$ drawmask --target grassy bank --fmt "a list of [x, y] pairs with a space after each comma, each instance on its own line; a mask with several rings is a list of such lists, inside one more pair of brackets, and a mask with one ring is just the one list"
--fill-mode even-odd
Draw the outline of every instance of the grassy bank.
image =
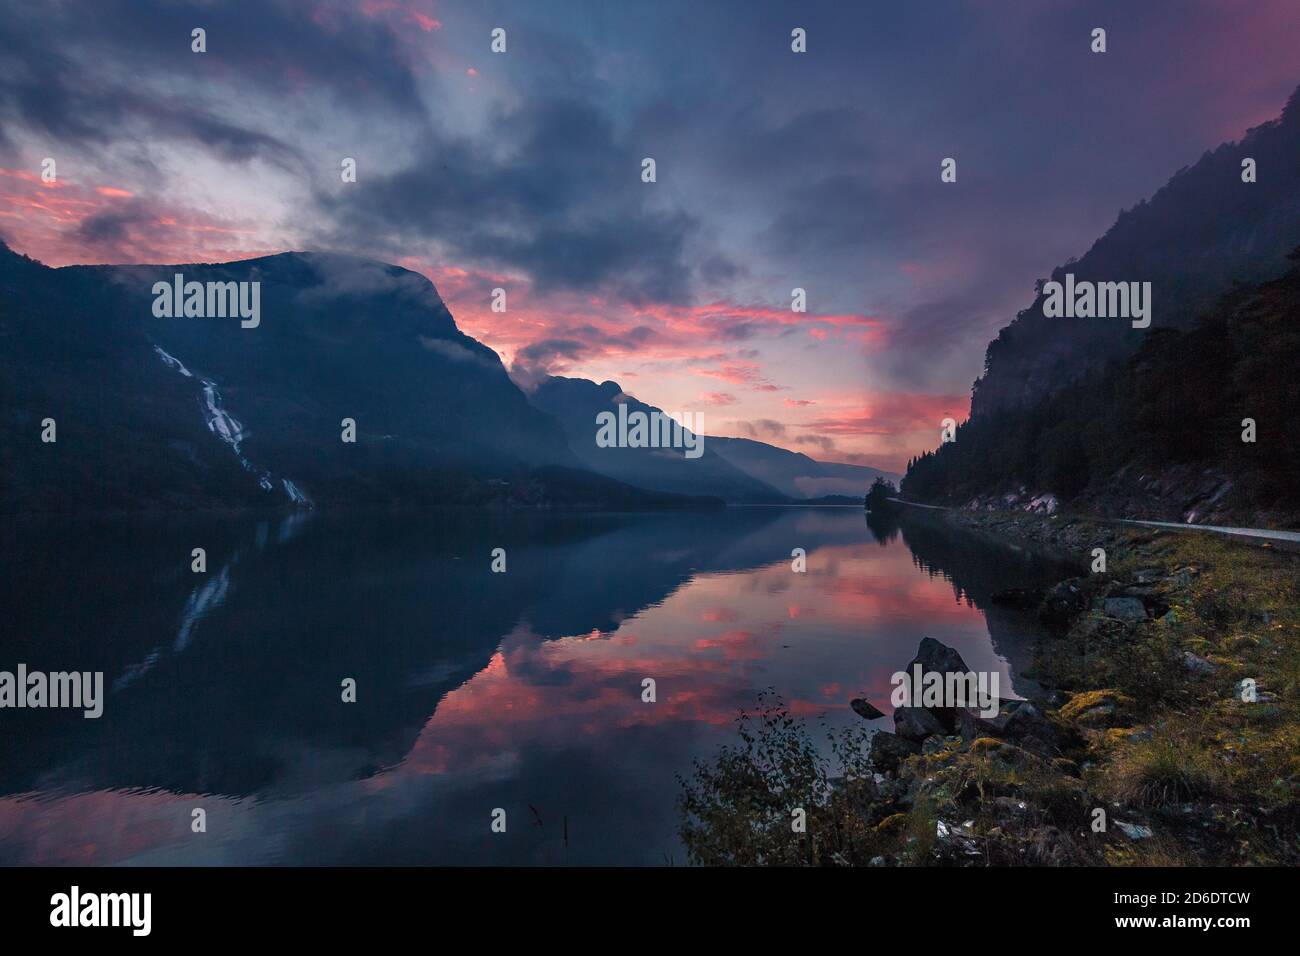
[[[866, 732], [836, 737], [831, 759], [821, 760], [808, 729], [771, 700], [745, 721], [741, 743], [683, 782], [682, 833], [693, 861], [706, 864], [949, 865], [1025, 864], [1148, 865], [1173, 864], [1263, 865], [1300, 863], [1297, 798], [1300, 791], [1300, 557], [1202, 534], [1129, 529], [1063, 517], [954, 512], [942, 518], [983, 533], [1067, 551], [1092, 563], [1092, 548], [1106, 549], [1106, 570], [1060, 584], [1046, 596], [1055, 601], [1055, 634], [1040, 645], [1032, 676], [1045, 692], [1026, 709], [992, 721], [962, 719], [948, 732], [927, 736], [914, 753], [890, 751], [888, 732], [868, 746]], [[792, 823], [797, 807], [808, 821], [801, 833]]]

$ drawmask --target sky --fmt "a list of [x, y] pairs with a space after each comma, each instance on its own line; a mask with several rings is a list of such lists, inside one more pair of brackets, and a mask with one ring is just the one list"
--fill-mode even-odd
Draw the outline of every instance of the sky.
[[[616, 381], [638, 399], [671, 411], [702, 412], [707, 434], [754, 437], [819, 458], [902, 470], [909, 457], [937, 445], [943, 418], [964, 419], [989, 339], [1032, 301], [1035, 281], [1086, 249], [1127, 209], [1210, 149], [1277, 115], [1300, 79], [1300, 9], [1293, 0], [862, 2], [562, 0], [298, 0], [208, 3], [144, 0], [0, 1], [0, 238], [46, 264], [222, 261], [293, 250], [327, 250], [393, 261], [432, 279], [462, 330], [495, 349], [525, 390], [550, 374]], [[956, 182], [941, 182], [941, 161], [956, 159]], [[1091, 52], [1095, 27], [1106, 29], [1107, 52]], [[206, 30], [206, 53], [191, 51], [193, 28]], [[791, 51], [793, 29], [806, 30], [806, 53]], [[494, 288], [506, 289], [506, 312], [491, 311]], [[506, 52], [491, 52], [493, 29], [505, 29]], [[342, 159], [356, 159], [356, 182], [343, 182]], [[56, 182], [41, 181], [43, 159], [56, 160]], [[806, 312], [791, 311], [793, 289], [806, 290]], [[655, 159], [656, 182], [642, 182], [644, 158]]]

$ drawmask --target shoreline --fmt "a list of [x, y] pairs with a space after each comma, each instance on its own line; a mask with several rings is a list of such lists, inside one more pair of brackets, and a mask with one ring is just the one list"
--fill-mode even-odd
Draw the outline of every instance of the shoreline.
[[[1263, 542], [1072, 516], [950, 510], [926, 516], [999, 540], [1054, 550], [1082, 563], [1090, 572], [1047, 589], [1037, 603], [1040, 617], [1055, 634], [1039, 643], [1031, 678], [1045, 689], [1039, 707], [1058, 743], [1040, 754], [1038, 794], [1021, 792], [1027, 808], [1054, 820], [1056, 849], [1045, 862], [1125, 864], [1297, 864], [1296, 799], [1300, 792], [1300, 717], [1292, 703], [1299, 666], [1300, 557]], [[919, 776], [975, 769], [970, 764], [1026, 762], [1007, 740], [946, 740], [943, 750], [917, 758]], [[1053, 814], [1051, 805], [1065, 791], [1089, 813], [1067, 830], [1070, 814]], [[1095, 547], [1105, 550], [1105, 571], [1093, 571]], [[1003, 595], [1026, 606], [1038, 595]]]
[[[1044, 588], [1009, 588], [991, 595], [994, 603], [1036, 613], [1045, 630], [1033, 653], [1032, 671], [1016, 674], [1037, 686], [1028, 701], [1005, 701], [992, 719], [971, 709], [916, 706], [896, 709], [892, 725], [867, 699], [850, 702], [864, 723], [828, 740], [836, 761], [824, 769], [803, 759], [819, 745], [778, 698], [742, 718], [741, 743], [683, 781], [682, 835], [693, 863], [708, 865], [1013, 866], [1300, 865], [1300, 615], [1300, 555], [1228, 538], [1060, 515], [907, 509], [890, 510], [899, 524], [938, 522], [1027, 550], [1066, 557], [1079, 572]], [[924, 636], [912, 664], [934, 673], [969, 672], [958, 651]], [[803, 792], [806, 830], [791, 844], [787, 798]], [[1105, 549], [1105, 570], [1096, 563], [1094, 548]]]

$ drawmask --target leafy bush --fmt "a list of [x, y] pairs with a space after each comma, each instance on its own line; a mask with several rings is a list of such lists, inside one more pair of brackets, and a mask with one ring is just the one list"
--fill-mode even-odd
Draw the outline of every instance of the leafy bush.
[[[876, 791], [867, 759], [869, 735], [865, 728], [825, 733], [830, 759], [826, 758], [803, 721], [791, 716], [783, 699], [771, 692], [760, 695], [756, 713], [743, 712], [738, 720], [740, 744], [724, 746], [712, 763], [696, 761], [692, 779], [680, 778], [680, 832], [691, 862], [700, 865], [864, 865], [878, 850], [881, 838], [871, 827]], [[806, 813], [806, 831], [799, 834], [792, 826], [797, 808]]]

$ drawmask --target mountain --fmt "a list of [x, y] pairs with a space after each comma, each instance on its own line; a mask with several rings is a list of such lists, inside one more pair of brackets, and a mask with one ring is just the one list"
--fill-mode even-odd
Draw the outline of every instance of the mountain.
[[626, 407], [629, 416], [638, 411], [648, 416], [663, 411], [624, 393], [618, 382], [608, 381], [598, 384], [590, 380], [552, 376], [542, 381], [530, 397], [535, 406], [561, 422], [570, 447], [585, 466], [601, 474], [644, 488], [676, 494], [711, 495], [735, 503], [785, 503], [790, 499], [782, 492], [736, 467], [714, 449], [714, 439], [706, 437], [699, 457], [689, 457], [685, 448], [603, 447], [597, 444], [598, 429], [597, 416], [603, 412], [617, 413], [621, 404]]
[[[987, 347], [984, 373], [973, 386], [972, 419], [1033, 404], [1085, 374], [1133, 353], [1152, 329], [1187, 329], [1236, 282], [1255, 283], [1278, 277], [1287, 267], [1287, 254], [1300, 243], [1300, 90], [1296, 89], [1279, 118], [1250, 130], [1240, 142], [1221, 145], [1189, 168], [1180, 169], [1151, 199], [1121, 213], [1113, 226], [1081, 258], [1058, 267], [1050, 278], [1061, 282], [1069, 272], [1079, 281], [1151, 281], [1153, 306], [1150, 330], [1138, 330], [1120, 318], [1069, 319], [1044, 317], [1041, 293]], [[1242, 161], [1249, 158], [1256, 162], [1257, 182], [1243, 182]]]
[[1291, 255], [1291, 269], [1278, 279], [1233, 290], [1186, 331], [1154, 330], [1131, 360], [1082, 378], [1028, 409], [975, 418], [958, 428], [957, 440], [913, 462], [901, 488], [910, 496], [953, 503], [1054, 509], [1058, 498], [1076, 510], [1113, 517], [1133, 517], [1207, 524], [1282, 527], [1300, 527], [1300, 443], [1293, 426], [1300, 418], [1300, 383], [1293, 371], [1300, 366], [1300, 247]]
[[[911, 462], [901, 487], [909, 497], [964, 505], [1054, 510], [1060, 505], [1102, 515], [1208, 523], [1291, 525], [1300, 524], [1300, 459], [1291, 425], [1300, 414], [1300, 395], [1291, 373], [1300, 357], [1294, 326], [1300, 313], [1300, 90], [1296, 90], [1278, 119], [1252, 129], [1240, 143], [1223, 145], [1177, 175], [1149, 201], [1125, 213], [1082, 259], [1053, 271], [1056, 282], [1073, 273], [1077, 281], [1150, 281], [1154, 305], [1150, 328], [1135, 330], [1125, 318], [1044, 318], [1041, 295], [987, 347], [985, 373], [974, 385], [971, 418], [957, 429], [956, 440]], [[1242, 182], [1242, 162], [1255, 160], [1259, 182]], [[1242, 441], [1247, 418], [1255, 422], [1255, 441]]]
[[[533, 407], [509, 378], [495, 352], [460, 332], [431, 282], [408, 270], [359, 258], [306, 253], [289, 253], [222, 264], [45, 267], [0, 245], [0, 476], [5, 511], [347, 506], [507, 505], [641, 508], [705, 504], [642, 491], [584, 470], [555, 420]], [[189, 283], [258, 283], [257, 319], [158, 316], [155, 282], [169, 287], [178, 273]], [[344, 419], [355, 421], [355, 442], [343, 441]], [[42, 441], [43, 421], [53, 419], [55, 442]]]
[[597, 445], [597, 415], [626, 406], [629, 415], [638, 410], [647, 414], [663, 411], [626, 394], [618, 383], [554, 376], [544, 380], [531, 396], [533, 403], [560, 421], [576, 454], [591, 469], [641, 487], [668, 492], [714, 495], [735, 503], [782, 503], [839, 494], [848, 495], [860, 500], [878, 474], [896, 482], [899, 477], [870, 467], [816, 461], [808, 456], [749, 439], [705, 436], [702, 455], [692, 460], [676, 449], [638, 448], [607, 448]]
[[828, 495], [845, 495], [858, 499], [864, 496], [876, 477], [883, 477], [896, 485], [900, 479], [899, 475], [866, 466], [818, 461], [804, 454], [790, 451], [762, 442], [749, 439], [709, 436], [706, 444], [723, 458], [747, 474], [764, 482], [794, 499], [816, 498]]

